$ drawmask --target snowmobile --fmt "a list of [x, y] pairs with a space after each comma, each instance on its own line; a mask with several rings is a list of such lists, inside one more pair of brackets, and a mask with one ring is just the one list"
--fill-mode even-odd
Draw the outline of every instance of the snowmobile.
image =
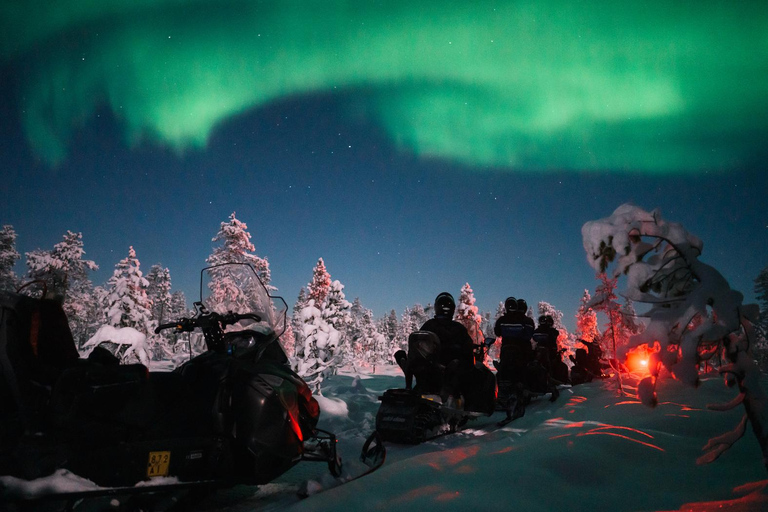
[[[476, 365], [462, 377], [461, 389], [466, 390], [464, 395], [453, 399], [441, 395], [446, 371], [453, 370], [440, 364], [440, 341], [436, 334], [426, 331], [415, 331], [409, 335], [408, 353], [400, 349], [395, 355], [395, 360], [405, 374], [405, 388], [388, 389], [379, 399], [381, 403], [376, 418], [376, 429], [384, 441], [408, 444], [417, 444], [445, 433], [452, 433], [472, 419], [493, 414], [495, 407], [497, 388], [494, 374], [482, 362], [483, 358], [476, 353]], [[479, 346], [480, 355], [485, 353], [487, 345]], [[412, 385], [415, 376], [417, 385]]]
[[543, 333], [534, 333], [532, 339], [536, 346], [535, 359], [547, 368], [551, 382], [557, 385], [569, 384], [569, 368], [562, 360], [562, 355], [566, 352], [566, 348], [561, 348], [553, 352], [549, 349], [545, 348], [547, 341], [547, 335]]
[[598, 343], [581, 339], [576, 340], [588, 348], [577, 348], [574, 355], [568, 356], [573, 363], [571, 370], [571, 383], [575, 385], [590, 382], [594, 379], [603, 379], [609, 377], [602, 371], [610, 367], [610, 364], [603, 360], [603, 352]]
[[[529, 358], [529, 349], [520, 349], [518, 345], [507, 348], [509, 361], [493, 361], [497, 370], [498, 394], [496, 410], [505, 411], [507, 415], [499, 424], [505, 424], [524, 415], [526, 406], [535, 398], [549, 394], [550, 400], [554, 402], [559, 396], [558, 384], [564, 384], [555, 380], [551, 375], [548, 351], [542, 343], [538, 343], [539, 347], [535, 350], [533, 360], [526, 362]], [[501, 330], [502, 338], [515, 339], [521, 342], [520, 346], [527, 347], [534, 335], [532, 326], [520, 324], [501, 324]]]
[[[258, 485], [268, 483], [301, 461], [323, 461], [335, 477], [342, 471], [334, 434], [317, 428], [320, 409], [307, 384], [292, 370], [278, 340], [285, 328], [287, 306], [282, 298], [270, 296], [253, 268], [246, 264], [225, 264], [206, 268], [201, 272], [200, 297], [193, 316], [157, 326], [156, 332], [172, 328], [179, 334], [201, 329], [207, 349], [170, 372], [150, 372], [143, 364], [118, 364], [118, 359], [104, 347], [97, 347], [85, 358], [80, 358], [59, 301], [9, 293], [0, 296], [0, 474], [31, 480], [65, 469], [104, 488], [128, 488], [155, 479], [187, 486], [198, 484], [213, 488], [238, 484]], [[377, 451], [366, 444], [368, 455]], [[0, 500], [9, 499], [0, 489]]]

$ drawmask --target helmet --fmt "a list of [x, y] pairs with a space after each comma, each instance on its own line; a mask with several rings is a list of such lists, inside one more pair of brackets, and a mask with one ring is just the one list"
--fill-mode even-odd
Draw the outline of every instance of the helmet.
[[538, 325], [541, 326], [546, 326], [547, 320], [546, 315], [540, 315], [538, 318]]
[[553, 327], [554, 325], [554, 320], [552, 316], [550, 315], [542, 315], [539, 320], [539, 324], [541, 325], [545, 325], [547, 327]]
[[508, 314], [512, 312], [517, 310], [517, 299], [514, 297], [508, 297], [505, 301], [504, 305], [505, 311]]
[[455, 311], [455, 301], [451, 294], [447, 292], [443, 292], [436, 297], [435, 302], [435, 318], [442, 318], [446, 317], [452, 319]]
[[523, 314], [527, 313], [528, 307], [527, 302], [523, 299], [517, 299], [517, 310], [522, 312]]

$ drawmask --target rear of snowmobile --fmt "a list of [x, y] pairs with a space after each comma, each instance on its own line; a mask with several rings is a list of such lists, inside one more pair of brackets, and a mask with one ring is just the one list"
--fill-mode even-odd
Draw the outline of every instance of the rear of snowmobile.
[[292, 370], [278, 340], [285, 327], [287, 306], [282, 298], [270, 296], [252, 266], [241, 264], [225, 264], [204, 269], [201, 275], [201, 300], [196, 303], [196, 315], [157, 327], [183, 331], [203, 330], [208, 350], [170, 372], [149, 372], [142, 364], [122, 365], [103, 348], [97, 348], [85, 359], [80, 359], [59, 302], [8, 293], [0, 297], [0, 474], [32, 481], [64, 468], [98, 485], [93, 494], [105, 493], [104, 488], [131, 487], [143, 481], [177, 482], [184, 487], [196, 482], [209, 486], [267, 483], [303, 460], [326, 462], [335, 477], [341, 473], [334, 435], [316, 428], [320, 409], [305, 382]]
[[[491, 371], [482, 364], [482, 357], [477, 358], [477, 362], [471, 371], [466, 374], [462, 387], [466, 392], [460, 397], [447, 397], [441, 395], [446, 368], [440, 364], [440, 341], [434, 333], [426, 331], [415, 331], [409, 337], [409, 352], [400, 351], [394, 356], [405, 375], [405, 387], [387, 390], [379, 399], [381, 403], [376, 418], [376, 429], [385, 441], [408, 444], [417, 444], [442, 434], [454, 432], [470, 420], [484, 416], [489, 416], [494, 413], [497, 391], [495, 377]], [[412, 385], [415, 376], [417, 385]]]

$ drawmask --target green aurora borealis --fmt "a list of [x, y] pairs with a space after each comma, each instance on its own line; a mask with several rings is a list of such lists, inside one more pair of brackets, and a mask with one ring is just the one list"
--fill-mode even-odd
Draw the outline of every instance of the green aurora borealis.
[[336, 95], [354, 118], [360, 116], [379, 126], [405, 151], [454, 160], [478, 168], [604, 170], [653, 172], [723, 170], [751, 165], [764, 154], [768, 133], [768, 3], [761, 1], [575, 2], [550, 0], [449, 2], [415, 1], [339, 1], [279, 2], [191, 0], [69, 1], [12, 1], [0, 6], [0, 64], [15, 70], [19, 109], [27, 139], [36, 154], [53, 165], [66, 157], [72, 134], [106, 104], [123, 124], [128, 144], [149, 136], [180, 149], [191, 146], [203, 147], [218, 122], [282, 98], [318, 93]]

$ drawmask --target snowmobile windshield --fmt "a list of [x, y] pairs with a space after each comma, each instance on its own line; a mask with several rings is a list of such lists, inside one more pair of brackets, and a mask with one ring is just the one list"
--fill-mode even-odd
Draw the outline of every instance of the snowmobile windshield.
[[228, 332], [248, 329], [257, 330], [269, 335], [273, 333], [278, 337], [285, 331], [286, 323], [287, 305], [282, 297], [270, 295], [253, 267], [244, 263], [227, 263], [204, 268], [201, 273], [200, 300], [209, 311], [221, 314], [233, 313], [240, 314], [255, 313], [261, 320], [257, 322], [250, 319], [240, 320], [237, 324], [225, 327]]

